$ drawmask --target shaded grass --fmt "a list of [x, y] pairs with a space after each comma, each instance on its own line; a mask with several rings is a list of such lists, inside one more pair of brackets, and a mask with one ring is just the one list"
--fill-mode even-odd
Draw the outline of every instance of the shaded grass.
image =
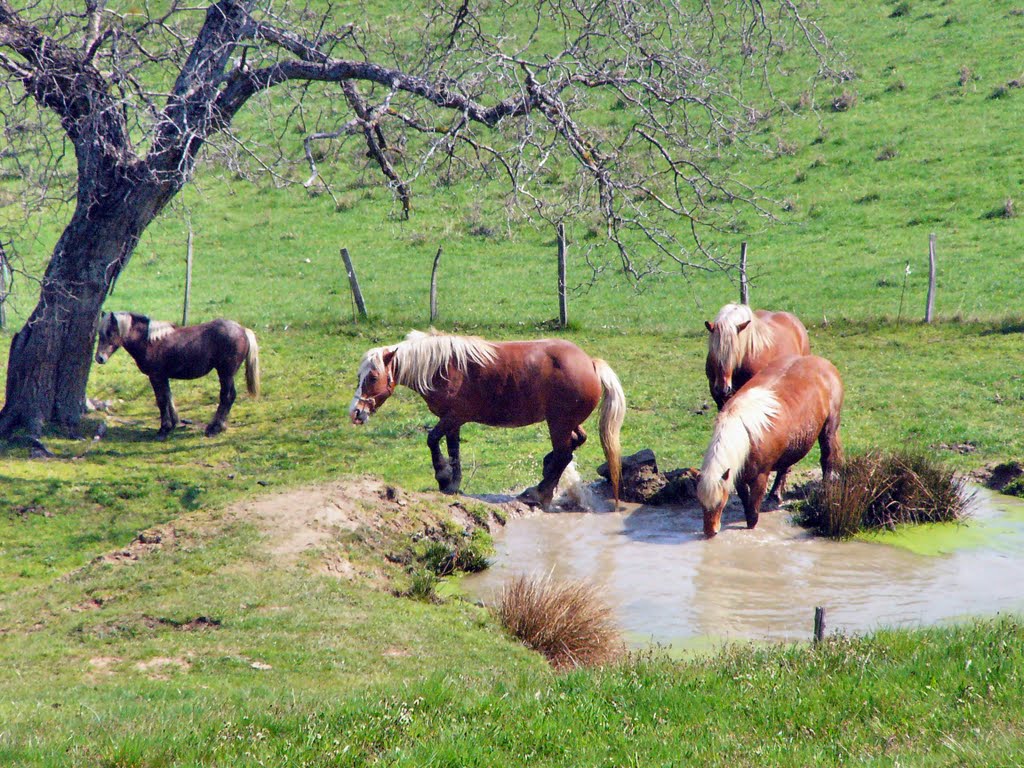
[[919, 453], [873, 451], [844, 460], [836, 469], [834, 476], [813, 490], [800, 506], [796, 518], [798, 523], [828, 537], [846, 538], [866, 530], [894, 528], [898, 525], [961, 521], [968, 515], [971, 503], [965, 480], [930, 456]]

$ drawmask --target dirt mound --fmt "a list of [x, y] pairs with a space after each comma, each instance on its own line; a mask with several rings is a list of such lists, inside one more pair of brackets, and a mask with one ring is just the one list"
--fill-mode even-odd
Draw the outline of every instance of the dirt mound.
[[509, 519], [531, 513], [532, 509], [511, 497], [489, 497], [485, 500], [467, 496], [450, 497], [435, 493], [420, 493], [405, 491], [371, 477], [357, 477], [277, 493], [239, 503], [226, 510], [229, 517], [254, 523], [264, 535], [264, 545], [271, 556], [286, 562], [296, 562], [308, 553], [316, 553], [324, 570], [347, 579], [372, 576], [378, 569], [382, 557], [395, 563], [401, 559], [395, 552], [409, 541], [446, 536], [455, 528], [470, 532], [479, 526], [491, 531]]

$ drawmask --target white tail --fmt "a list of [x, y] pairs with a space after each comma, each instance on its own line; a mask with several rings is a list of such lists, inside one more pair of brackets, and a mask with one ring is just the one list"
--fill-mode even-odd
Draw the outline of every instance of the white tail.
[[620, 432], [626, 413], [626, 400], [620, 381], [610, 366], [602, 359], [594, 359], [594, 367], [602, 385], [603, 393], [599, 424], [601, 442], [609, 470], [609, 476], [612, 486], [615, 508], [618, 509], [621, 475], [621, 455]]
[[246, 371], [245, 372], [247, 388], [248, 393], [254, 397], [259, 397], [261, 379], [259, 357], [259, 350], [256, 337], [253, 331], [246, 328], [245, 333], [248, 343], [248, 349], [245, 360]]

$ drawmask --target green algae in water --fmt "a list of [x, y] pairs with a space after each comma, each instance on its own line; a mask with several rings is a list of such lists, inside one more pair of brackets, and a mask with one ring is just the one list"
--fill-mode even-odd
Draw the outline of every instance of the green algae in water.
[[960, 551], [988, 548], [1004, 548], [1008, 541], [1016, 541], [1018, 550], [1024, 551], [1024, 500], [978, 489], [974, 492], [971, 504], [972, 511], [965, 520], [954, 522], [898, 526], [896, 530], [865, 532], [855, 537], [859, 540], [896, 546], [923, 556], [940, 556]]

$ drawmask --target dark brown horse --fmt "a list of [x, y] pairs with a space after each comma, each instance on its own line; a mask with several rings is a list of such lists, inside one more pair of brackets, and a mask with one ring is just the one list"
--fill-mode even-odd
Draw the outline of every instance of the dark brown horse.
[[[713, 322], [704, 322], [709, 333], [706, 369], [710, 392], [720, 410], [729, 398], [766, 365], [779, 357], [811, 354], [807, 331], [799, 319], [787, 312], [760, 310], [753, 312], [746, 304], [727, 304], [721, 309]], [[779, 472], [768, 498], [780, 501], [786, 480], [786, 472]]]
[[231, 320], [219, 319], [195, 326], [179, 327], [167, 322], [152, 321], [146, 316], [125, 312], [103, 313], [99, 322], [96, 361], [103, 365], [119, 347], [123, 347], [133, 358], [142, 372], [150, 378], [161, 416], [161, 425], [156, 437], [163, 440], [179, 422], [169, 386], [169, 379], [196, 379], [216, 369], [220, 382], [220, 399], [216, 414], [204, 431], [208, 437], [224, 431], [231, 407], [236, 398], [234, 376], [244, 360], [248, 394], [255, 397], [259, 395], [260, 379], [259, 356], [256, 337], [252, 331]]
[[[621, 465], [619, 435], [626, 408], [624, 392], [614, 372], [604, 361], [592, 358], [567, 340], [491, 342], [479, 338], [413, 331], [400, 344], [368, 350], [360, 363], [357, 388], [350, 407], [350, 418], [354, 424], [364, 424], [401, 383], [421, 395], [440, 421], [427, 435], [437, 484], [444, 493], [458, 493], [461, 481], [460, 452], [460, 428], [470, 422], [502, 427], [518, 427], [546, 421], [553, 450], [543, 460], [543, 480], [520, 497], [528, 502], [546, 506], [552, 501], [554, 490], [575, 449], [588, 439], [582, 425], [603, 398], [599, 426], [601, 442], [610, 468], [613, 492], [617, 506]], [[443, 456], [440, 445], [442, 436], [447, 442], [448, 457]]]
[[748, 528], [755, 527], [771, 470], [781, 475], [808, 453], [816, 438], [820, 447], [823, 481], [828, 482], [834, 465], [841, 460], [841, 447], [838, 435], [844, 390], [838, 371], [827, 359], [813, 356], [779, 358], [763, 368], [723, 407], [716, 420], [712, 439], [704, 457], [697, 495], [703, 510], [705, 535], [710, 538], [719, 532], [722, 513], [733, 486], [742, 501]]

